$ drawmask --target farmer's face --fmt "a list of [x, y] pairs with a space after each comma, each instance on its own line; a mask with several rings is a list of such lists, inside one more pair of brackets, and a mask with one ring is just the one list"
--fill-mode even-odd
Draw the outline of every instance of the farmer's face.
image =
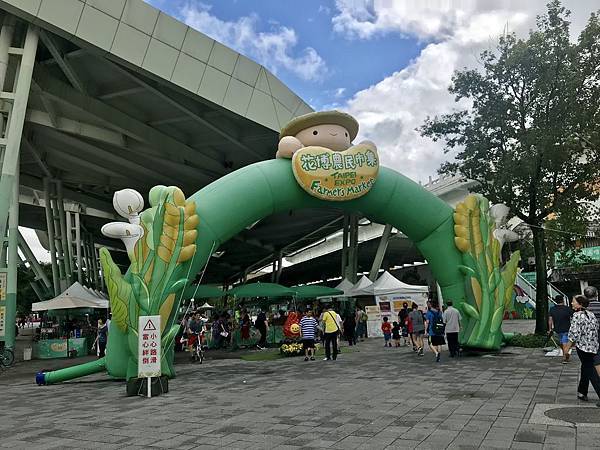
[[304, 146], [321, 146], [336, 151], [343, 151], [350, 147], [351, 143], [348, 130], [339, 125], [329, 124], [323, 124], [310, 127], [305, 129], [296, 134], [296, 138], [301, 141]]

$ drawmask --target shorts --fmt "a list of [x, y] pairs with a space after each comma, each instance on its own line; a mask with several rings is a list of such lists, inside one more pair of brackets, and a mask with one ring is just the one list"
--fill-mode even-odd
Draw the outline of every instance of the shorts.
[[429, 337], [430, 343], [430, 344], [435, 346], [444, 345], [445, 345], [445, 341], [444, 336], [440, 335], [440, 336], [433, 335]]
[[315, 347], [315, 340], [313, 339], [303, 339], [302, 342], [303, 346], [303, 350], [312, 349], [316, 348]]
[[408, 337], [409, 334], [408, 329], [407, 327], [403, 327], [402, 330], [402, 336], [404, 337]]
[[568, 332], [565, 332], [561, 333], [557, 333], [557, 334], [559, 338], [559, 343], [561, 344], [565, 344], [569, 342], [568, 336]]
[[421, 336], [425, 334], [425, 331], [423, 330], [417, 330], [419, 331], [415, 331], [412, 333], [419, 336], [419, 335]]
[[384, 337], [385, 341], [389, 341], [391, 338], [391, 333], [384, 333]]

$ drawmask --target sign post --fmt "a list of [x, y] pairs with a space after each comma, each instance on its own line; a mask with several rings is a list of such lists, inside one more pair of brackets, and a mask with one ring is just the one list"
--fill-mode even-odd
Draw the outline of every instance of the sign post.
[[151, 385], [152, 377], [161, 377], [161, 318], [158, 316], [140, 316], [138, 324], [138, 378], [147, 378], [147, 397], [151, 398]]

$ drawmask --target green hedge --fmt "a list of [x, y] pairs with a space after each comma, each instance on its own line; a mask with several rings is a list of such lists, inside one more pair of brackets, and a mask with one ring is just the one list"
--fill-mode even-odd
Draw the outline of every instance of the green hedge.
[[521, 334], [516, 334], [507, 340], [507, 345], [510, 346], [530, 348], [540, 348], [546, 345], [548, 337], [546, 335], [530, 334], [523, 335]]

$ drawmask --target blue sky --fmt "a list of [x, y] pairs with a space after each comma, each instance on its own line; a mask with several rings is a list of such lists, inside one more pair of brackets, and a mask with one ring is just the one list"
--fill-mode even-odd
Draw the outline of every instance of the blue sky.
[[[352, 38], [333, 30], [332, 19], [337, 11], [334, 1], [325, 2], [313, 0], [298, 2], [275, 0], [247, 1], [237, 0], [202, 1], [185, 0], [148, 0], [151, 4], [169, 14], [189, 23], [190, 9], [202, 10], [222, 21], [235, 23], [246, 16], [254, 18], [253, 31], [257, 33], [269, 33], [274, 37], [282, 33], [282, 28], [294, 30], [298, 42], [289, 46], [288, 53], [292, 58], [301, 58], [307, 49], [313, 49], [324, 62], [314, 77], [306, 78], [285, 67], [270, 66], [279, 78], [299, 95], [317, 109], [333, 105], [342, 104], [356, 92], [369, 87], [408, 65], [411, 60], [418, 56], [424, 44], [414, 37], [397, 33], [388, 33], [368, 40]], [[203, 24], [201, 31], [218, 40], [222, 36], [218, 27], [212, 30]], [[257, 60], [257, 52], [248, 47], [242, 48], [233, 48]], [[269, 61], [257, 61], [267, 66]]]
[[[481, 51], [494, 48], [500, 36], [508, 30], [524, 37], [535, 24], [536, 15], [545, 13], [547, 0], [465, 0], [457, 1], [437, 0], [301, 0], [145, 0], [158, 8], [265, 66], [315, 109], [339, 109], [354, 115], [360, 124], [358, 142], [366, 137], [377, 145], [382, 163], [417, 181], [425, 181], [435, 176], [440, 164], [453, 156], [443, 153], [443, 144], [421, 137], [417, 130], [427, 117], [451, 112], [458, 107], [469, 107], [468, 103], [456, 104], [448, 90], [454, 70], [480, 67], [478, 56]], [[563, 4], [572, 11], [572, 35], [575, 39], [592, 12], [600, 7], [597, 0], [563, 0]]]

